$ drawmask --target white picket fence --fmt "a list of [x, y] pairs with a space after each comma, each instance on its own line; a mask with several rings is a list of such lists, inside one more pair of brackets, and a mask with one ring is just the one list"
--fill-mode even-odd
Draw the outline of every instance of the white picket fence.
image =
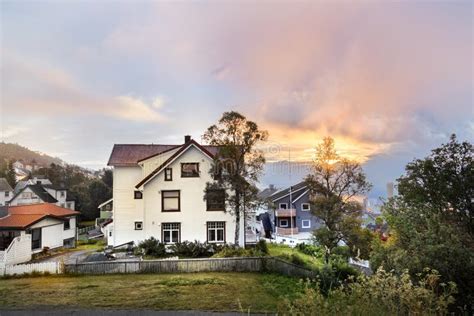
[[63, 265], [58, 262], [43, 262], [41, 263], [20, 264], [16, 265], [4, 265], [0, 264], [0, 276], [7, 275], [21, 275], [21, 274], [37, 272], [42, 273], [59, 274], [63, 272]]

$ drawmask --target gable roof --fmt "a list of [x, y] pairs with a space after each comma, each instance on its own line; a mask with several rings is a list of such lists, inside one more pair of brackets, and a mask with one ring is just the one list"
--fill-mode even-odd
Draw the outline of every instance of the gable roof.
[[23, 188], [17, 193], [14, 195], [10, 201], [12, 201], [22, 193], [26, 188], [30, 188], [41, 200], [42, 201], [46, 203], [54, 203], [58, 202], [53, 196], [48, 193], [44, 187], [40, 184], [34, 184], [32, 185], [28, 185]]
[[13, 191], [12, 187], [9, 184], [5, 178], [0, 178], [0, 191]]
[[275, 202], [287, 196], [289, 196], [290, 192], [290, 188], [291, 188], [293, 201], [294, 201], [304, 194], [307, 187], [307, 185], [305, 181], [301, 181], [303, 182], [297, 183], [297, 184], [287, 188], [279, 191], [270, 196], [271, 200]]
[[[113, 148], [107, 165], [112, 166], [136, 166], [139, 162], [169, 151], [183, 146], [187, 144], [177, 145], [149, 144], [115, 144]], [[204, 146], [198, 145], [214, 155], [217, 153], [217, 146]]]
[[9, 214], [14, 214], [18, 215], [23, 214], [36, 214], [51, 215], [61, 217], [68, 216], [72, 216], [80, 214], [79, 212], [58, 206], [54, 204], [48, 203], [39, 203], [37, 204], [24, 205], [14, 206], [9, 206], [8, 209]]
[[108, 204], [112, 202], [113, 202], [113, 198], [110, 198], [110, 199], [100, 204], [97, 208], [99, 209]]
[[[193, 146], [202, 152], [210, 158], [213, 159], [217, 151], [217, 147], [213, 146], [203, 146], [199, 144], [195, 141], [191, 139], [190, 141], [184, 144], [171, 156], [168, 159], [155, 169], [137, 184], [135, 187], [138, 188], [140, 187], [150, 180], [159, 173], [176, 159]], [[215, 153], [210, 152], [206, 147], [211, 147], [215, 148]]]
[[259, 199], [264, 200], [268, 199], [271, 196], [276, 192], [279, 191], [274, 187], [268, 187], [270, 188], [266, 188], [258, 193], [257, 196]]
[[63, 208], [53, 204], [47, 203], [40, 203], [42, 204], [37, 204], [17, 206], [12, 206], [8, 207], [8, 214], [4, 217], [0, 218], [0, 229], [11, 228], [24, 229], [46, 218], [52, 218], [60, 220], [64, 220], [64, 217], [73, 216], [80, 214], [79, 212]]

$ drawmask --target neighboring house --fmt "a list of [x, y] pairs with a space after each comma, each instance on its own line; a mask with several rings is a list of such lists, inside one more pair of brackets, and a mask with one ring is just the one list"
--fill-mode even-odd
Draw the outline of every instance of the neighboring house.
[[75, 201], [73, 197], [69, 194], [68, 193], [68, 189], [63, 186], [58, 186], [51, 184], [42, 184], [42, 185], [50, 195], [54, 197], [57, 201], [57, 205], [61, 207], [70, 209], [75, 210]]
[[108, 200], [99, 205], [98, 208], [100, 211], [100, 219], [107, 219], [112, 218], [113, 210], [113, 198], [112, 198]]
[[39, 183], [37, 184], [28, 184], [16, 193], [12, 198], [8, 204], [12, 206], [21, 205], [25, 205], [43, 203], [52, 203], [63, 208], [67, 208], [73, 210], [75, 209], [75, 202], [72, 198], [68, 198], [68, 190], [62, 187], [58, 187], [53, 185], [44, 185]]
[[[209, 172], [218, 149], [214, 146], [202, 146], [186, 135], [184, 145], [114, 145], [108, 164], [113, 167], [113, 223], [109, 224], [109, 245], [118, 246], [131, 242], [138, 242], [152, 236], [166, 243], [197, 240], [202, 242], [219, 243], [234, 243], [235, 219], [229, 212], [225, 212], [225, 191], [217, 190], [209, 191], [209, 198], [205, 200], [206, 184], [215, 182]], [[242, 222], [239, 244], [243, 245], [244, 231]]]
[[25, 166], [24, 165], [22, 161], [16, 161], [12, 164], [14, 168], [23, 169], [24, 169]]
[[322, 225], [319, 219], [311, 214], [310, 209], [311, 207], [309, 201], [309, 189], [304, 181], [295, 185], [277, 192], [271, 195], [270, 199], [274, 206], [273, 217], [275, 228], [275, 234], [282, 236], [290, 236], [299, 239], [308, 239], [311, 237], [311, 233]]
[[3, 206], [7, 204], [7, 202], [9, 202], [13, 196], [13, 190], [5, 178], [0, 178], [0, 206]]
[[[0, 257], [5, 257], [5, 252], [12, 248], [12, 244], [16, 237], [31, 235], [27, 240], [31, 240], [30, 255], [39, 252], [46, 248], [52, 249], [62, 247], [74, 247], [76, 234], [76, 216], [80, 213], [75, 211], [63, 208], [53, 204], [44, 203], [39, 204], [18, 206], [9, 206], [3, 209], [0, 219]], [[29, 254], [22, 254], [27, 256]]]
[[48, 179], [41, 176], [35, 176], [30, 179], [26, 180], [18, 181], [15, 187], [15, 194], [28, 185], [38, 184], [47, 185], [52, 185], [52, 182]]

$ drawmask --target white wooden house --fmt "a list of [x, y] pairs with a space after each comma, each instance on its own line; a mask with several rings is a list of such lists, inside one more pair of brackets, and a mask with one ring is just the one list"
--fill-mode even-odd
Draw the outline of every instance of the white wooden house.
[[[80, 213], [69, 209], [62, 208], [56, 205], [48, 203], [17, 206], [12, 206], [4, 207], [0, 216], [0, 259], [9, 260], [8, 264], [18, 263], [28, 261], [34, 253], [40, 252], [46, 248], [52, 249], [62, 247], [74, 247], [76, 238], [76, 216]], [[27, 248], [23, 243], [28, 243]]]
[[[109, 245], [117, 246], [131, 242], [138, 242], [152, 236], [166, 243], [195, 240], [212, 243], [233, 243], [235, 234], [235, 218], [226, 210], [223, 192], [217, 191], [210, 194], [211, 198], [205, 199], [206, 184], [215, 181], [209, 171], [218, 148], [211, 146], [202, 146], [186, 135], [184, 145], [146, 145], [138, 144], [114, 145], [108, 164], [113, 167], [113, 221], [107, 225]], [[239, 244], [243, 244], [243, 224], [241, 227]]]

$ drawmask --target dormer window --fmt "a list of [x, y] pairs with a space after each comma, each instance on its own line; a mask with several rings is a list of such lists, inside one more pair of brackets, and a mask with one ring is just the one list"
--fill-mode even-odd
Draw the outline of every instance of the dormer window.
[[181, 177], [199, 177], [199, 163], [182, 163], [181, 166]]
[[60, 197], [65, 197], [65, 191], [60, 191]]

